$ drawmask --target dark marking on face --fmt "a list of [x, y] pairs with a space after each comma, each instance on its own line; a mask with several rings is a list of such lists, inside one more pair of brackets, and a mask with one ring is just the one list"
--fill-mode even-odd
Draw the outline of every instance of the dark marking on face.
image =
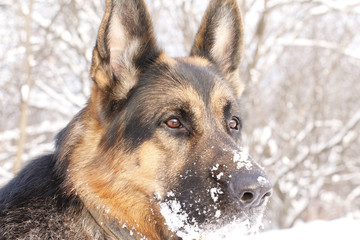
[[[137, 86], [129, 92], [127, 101], [115, 102], [108, 105], [108, 115], [112, 115], [111, 125], [104, 138], [104, 145], [107, 149], [114, 145], [119, 139], [121, 128], [124, 132], [124, 138], [131, 142], [127, 144], [129, 150], [134, 149], [145, 141], [150, 139], [156, 130], [166, 118], [173, 117], [180, 117], [188, 134], [193, 133], [194, 129], [194, 125], [202, 123], [197, 123], [191, 110], [191, 99], [182, 99], [184, 93], [182, 89], [187, 88], [194, 89], [193, 93], [189, 93], [189, 98], [200, 98], [204, 106], [209, 106], [211, 97], [211, 93], [215, 82], [221, 80], [221, 74], [213, 67], [203, 67], [194, 65], [178, 60], [176, 66], [170, 66], [165, 63], [154, 63], [150, 69], [141, 75]], [[122, 112], [121, 109], [126, 109], [126, 112]]]

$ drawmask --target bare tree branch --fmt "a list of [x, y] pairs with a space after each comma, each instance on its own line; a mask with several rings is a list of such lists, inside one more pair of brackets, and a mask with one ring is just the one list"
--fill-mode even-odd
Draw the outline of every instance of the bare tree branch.
[[28, 12], [26, 16], [26, 46], [25, 44], [26, 51], [24, 67], [26, 75], [26, 80], [25, 84], [21, 88], [21, 100], [20, 109], [21, 113], [19, 126], [20, 130], [20, 134], [18, 142], [18, 150], [16, 155], [16, 159], [13, 170], [16, 174], [21, 167], [22, 163], [22, 158], [24, 151], [26, 139], [27, 133], [26, 135], [26, 130], [28, 119], [28, 110], [29, 106], [28, 105], [30, 97], [30, 93], [33, 85], [31, 57], [32, 57], [31, 42], [31, 28], [33, 8], [34, 1], [30, 0], [29, 5]]

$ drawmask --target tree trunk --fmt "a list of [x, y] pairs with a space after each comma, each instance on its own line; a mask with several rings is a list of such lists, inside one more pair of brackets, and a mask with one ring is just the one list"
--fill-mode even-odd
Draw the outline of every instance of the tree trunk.
[[29, 105], [28, 107], [30, 96], [30, 92], [33, 84], [32, 73], [32, 67], [30, 61], [31, 56], [32, 52], [31, 47], [31, 27], [33, 6], [34, 0], [29, 0], [29, 7], [28, 12], [25, 16], [26, 20], [26, 43], [25, 41], [26, 54], [24, 62], [24, 68], [26, 76], [26, 81], [21, 87], [20, 119], [19, 124], [19, 132], [18, 149], [13, 170], [15, 174], [20, 170], [23, 160], [23, 155], [25, 147], [26, 139], [27, 135], [26, 130], [28, 119], [28, 111]]

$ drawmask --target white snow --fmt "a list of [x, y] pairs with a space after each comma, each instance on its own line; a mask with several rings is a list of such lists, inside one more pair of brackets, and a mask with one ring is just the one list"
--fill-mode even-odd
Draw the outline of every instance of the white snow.
[[180, 202], [176, 200], [170, 200], [159, 204], [161, 208], [160, 211], [164, 218], [169, 229], [185, 240], [199, 239], [201, 234], [200, 235], [200, 230], [196, 222], [193, 222], [193, 225], [188, 224], [188, 214], [184, 211], [181, 208]]
[[215, 171], [218, 170], [220, 165], [218, 164], [217, 164], [211, 168], [211, 171]]
[[247, 170], [251, 170], [252, 166], [253, 166], [250, 160], [249, 161], [249, 156], [246, 152], [240, 151], [233, 151], [233, 160], [236, 164], [237, 162], [237, 169], [240, 169], [245, 167]]
[[230, 239], [238, 239], [243, 237], [245, 233], [249, 231], [249, 225], [250, 225], [249, 221], [244, 221], [240, 223], [235, 221], [234, 222], [219, 229], [207, 232], [203, 234], [201, 240], [209, 240]]
[[[233, 240], [237, 239], [252, 240], [284, 240], [325, 239], [329, 240], [334, 239], [358, 240], [360, 235], [360, 219], [344, 218], [331, 221], [315, 221], [308, 223], [301, 223], [290, 229], [272, 230], [266, 232], [258, 233], [259, 229], [262, 225], [262, 219], [261, 215], [256, 221], [256, 224], [252, 227], [249, 221], [241, 221], [234, 220], [232, 223], [218, 229], [214, 226], [210, 226], [206, 231], [200, 229], [197, 224], [191, 225], [187, 223], [187, 219], [188, 215], [182, 210], [179, 201], [173, 200], [166, 203], [161, 203], [161, 212], [164, 217], [169, 228], [185, 240], [201, 239], [202, 240]], [[219, 209], [216, 213], [216, 217], [221, 217], [221, 212]], [[249, 233], [252, 235], [245, 235]]]
[[[224, 226], [220, 226], [215, 223], [200, 227], [195, 218], [189, 220], [189, 216], [187, 212], [181, 208], [181, 202], [175, 198], [174, 199], [159, 203], [160, 207], [160, 211], [165, 220], [166, 224], [170, 230], [180, 237], [185, 240], [192, 240], [199, 239], [203, 240], [236, 239], [240, 236], [245, 236], [246, 234], [258, 232], [262, 224], [262, 215], [259, 216], [253, 219], [241, 220], [234, 217], [231, 223]], [[223, 194], [222, 190], [217, 188], [211, 188], [209, 191], [214, 203], [217, 202], [219, 194]], [[215, 214], [215, 218], [222, 218], [222, 212], [215, 207], [216, 211]], [[174, 196], [173, 192], [169, 192], [166, 196]], [[204, 209], [204, 214], [207, 214]]]
[[225, 173], [221, 172], [216, 176], [217, 178], [217, 180], [221, 180], [221, 177], [225, 175], [223, 174]]
[[28, 100], [30, 89], [29, 85], [26, 84], [22, 86], [21, 89], [21, 96], [24, 101], [28, 101]]
[[258, 183], [262, 186], [263, 186], [268, 183], [268, 181], [265, 177], [261, 176], [260, 175], [257, 179]]
[[215, 216], [215, 218], [219, 218], [221, 215], [221, 210], [217, 210]]
[[215, 204], [218, 200], [218, 196], [221, 194], [223, 194], [222, 190], [219, 188], [212, 188], [211, 187], [210, 192], [211, 197], [213, 200]]
[[[335, 239], [357, 240], [360, 239], [360, 219], [345, 218], [341, 219], [337, 219], [332, 221], [321, 221], [319, 220], [308, 223], [301, 223], [290, 229], [277, 230], [273, 230], [254, 235], [248, 236], [243, 239], [247, 240], [264, 240], [262, 239], [271, 240], [294, 240], [315, 239], [319, 240], [324, 239], [330, 240]], [[230, 240], [232, 238], [225, 238]]]

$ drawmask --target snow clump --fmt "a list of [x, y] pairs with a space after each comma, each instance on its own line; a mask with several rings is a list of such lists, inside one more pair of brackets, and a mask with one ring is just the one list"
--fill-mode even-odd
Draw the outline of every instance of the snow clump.
[[[169, 229], [170, 230], [175, 233], [184, 240], [188, 240], [199, 239], [201, 235], [200, 230], [196, 221], [192, 219], [192, 224], [188, 223], [188, 215], [185, 211], [181, 209], [181, 205], [178, 200], [174, 199], [175, 200], [169, 200], [165, 202], [160, 203], [160, 211], [164, 218]], [[171, 193], [167, 195], [172, 195]]]
[[253, 166], [252, 162], [249, 159], [249, 155], [246, 153], [242, 151], [235, 151], [234, 149], [233, 154], [233, 160], [236, 164], [237, 162], [237, 169], [240, 169], [245, 167], [247, 170], [251, 170], [251, 169]]

